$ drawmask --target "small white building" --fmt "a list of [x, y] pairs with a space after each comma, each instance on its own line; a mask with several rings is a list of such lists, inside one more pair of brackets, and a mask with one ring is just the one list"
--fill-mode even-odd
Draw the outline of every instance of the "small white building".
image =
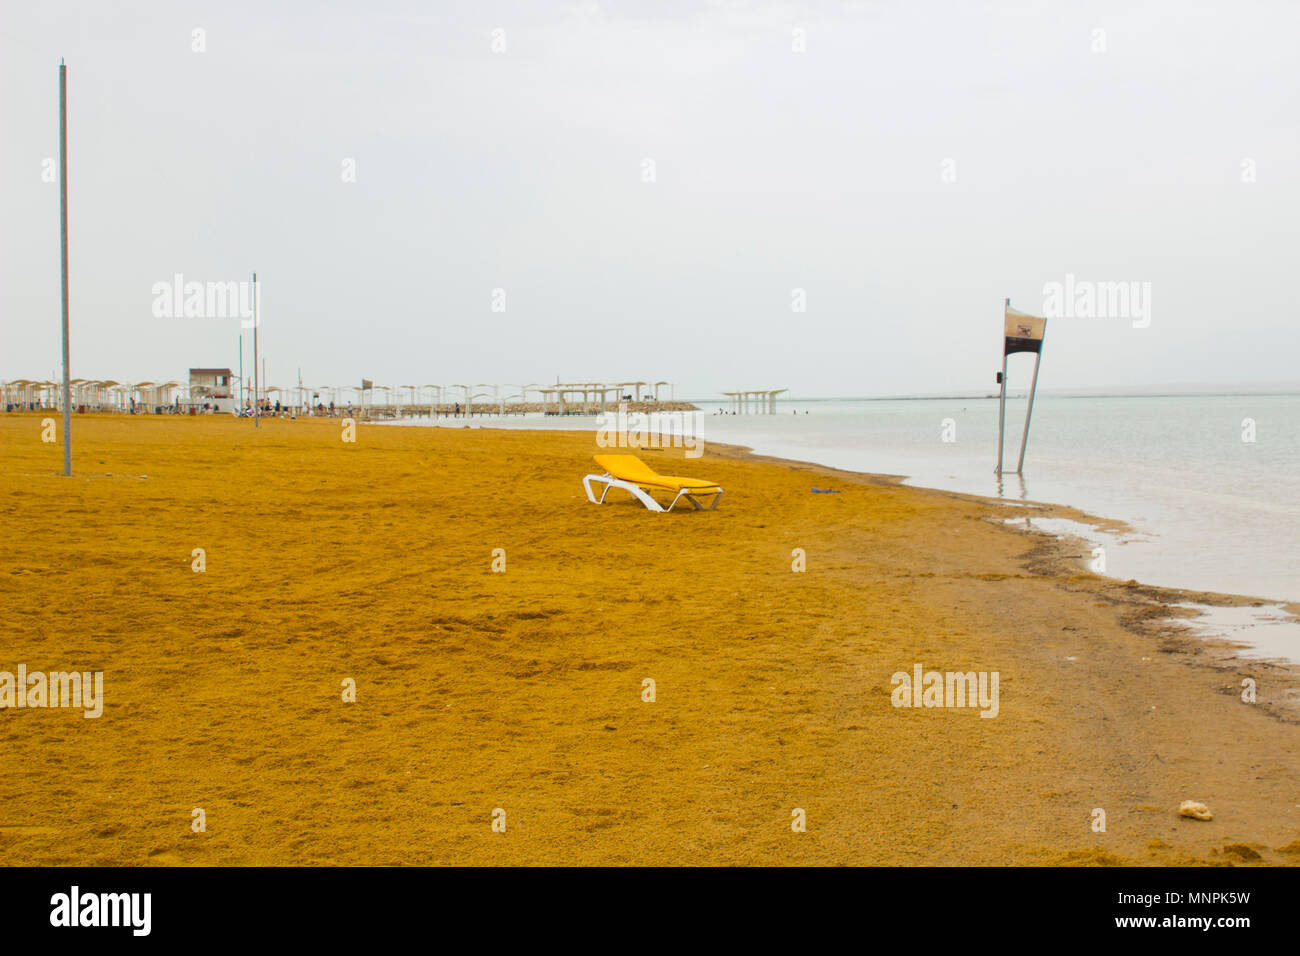
[[238, 408], [239, 401], [237, 384], [230, 368], [189, 368], [189, 402], [200, 407], [206, 403], [220, 411], [228, 411]]

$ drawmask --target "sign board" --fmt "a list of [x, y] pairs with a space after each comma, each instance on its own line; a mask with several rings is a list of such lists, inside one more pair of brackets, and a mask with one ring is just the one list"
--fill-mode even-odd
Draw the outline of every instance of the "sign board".
[[1005, 308], [1004, 331], [1004, 355], [1020, 352], [1040, 352], [1045, 334], [1046, 319], [1023, 313], [1013, 309], [1009, 305]]

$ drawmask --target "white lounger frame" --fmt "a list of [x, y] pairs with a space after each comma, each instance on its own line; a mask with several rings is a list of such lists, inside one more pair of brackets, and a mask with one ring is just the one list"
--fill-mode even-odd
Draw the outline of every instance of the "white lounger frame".
[[[722, 494], [721, 486], [717, 486], [717, 491], [702, 492], [702, 497], [712, 496], [713, 500], [707, 508], [697, 500], [696, 493], [700, 490], [684, 488], [680, 489], [670, 505], [666, 509], [661, 505], [644, 489], [633, 483], [613, 478], [609, 473], [599, 475], [591, 474], [584, 477], [583, 483], [588, 499], [593, 503], [602, 504], [611, 488], [620, 488], [626, 490], [639, 500], [650, 510], [656, 512], [670, 512], [684, 496], [697, 510], [714, 510]], [[599, 499], [595, 497], [592, 487], [592, 481], [603, 483], [604, 487]]]

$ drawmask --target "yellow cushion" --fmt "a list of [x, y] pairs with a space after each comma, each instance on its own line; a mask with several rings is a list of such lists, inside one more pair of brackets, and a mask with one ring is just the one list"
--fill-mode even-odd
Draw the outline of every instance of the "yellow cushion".
[[718, 489], [718, 484], [702, 480], [673, 476], [661, 476], [634, 455], [611, 455], [594, 455], [594, 460], [614, 478], [636, 484], [675, 490], [687, 489], [691, 490]]

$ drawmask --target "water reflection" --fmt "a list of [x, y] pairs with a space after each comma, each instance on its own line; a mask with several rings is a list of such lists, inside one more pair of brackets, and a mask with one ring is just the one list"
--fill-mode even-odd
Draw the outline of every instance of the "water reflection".
[[[1001, 498], [1012, 497], [1017, 497], [1022, 500], [1028, 500], [1027, 486], [1023, 474], [1005, 474], [996, 476], [997, 497]], [[1006, 489], [1009, 484], [1012, 489], [1010, 496]]]

